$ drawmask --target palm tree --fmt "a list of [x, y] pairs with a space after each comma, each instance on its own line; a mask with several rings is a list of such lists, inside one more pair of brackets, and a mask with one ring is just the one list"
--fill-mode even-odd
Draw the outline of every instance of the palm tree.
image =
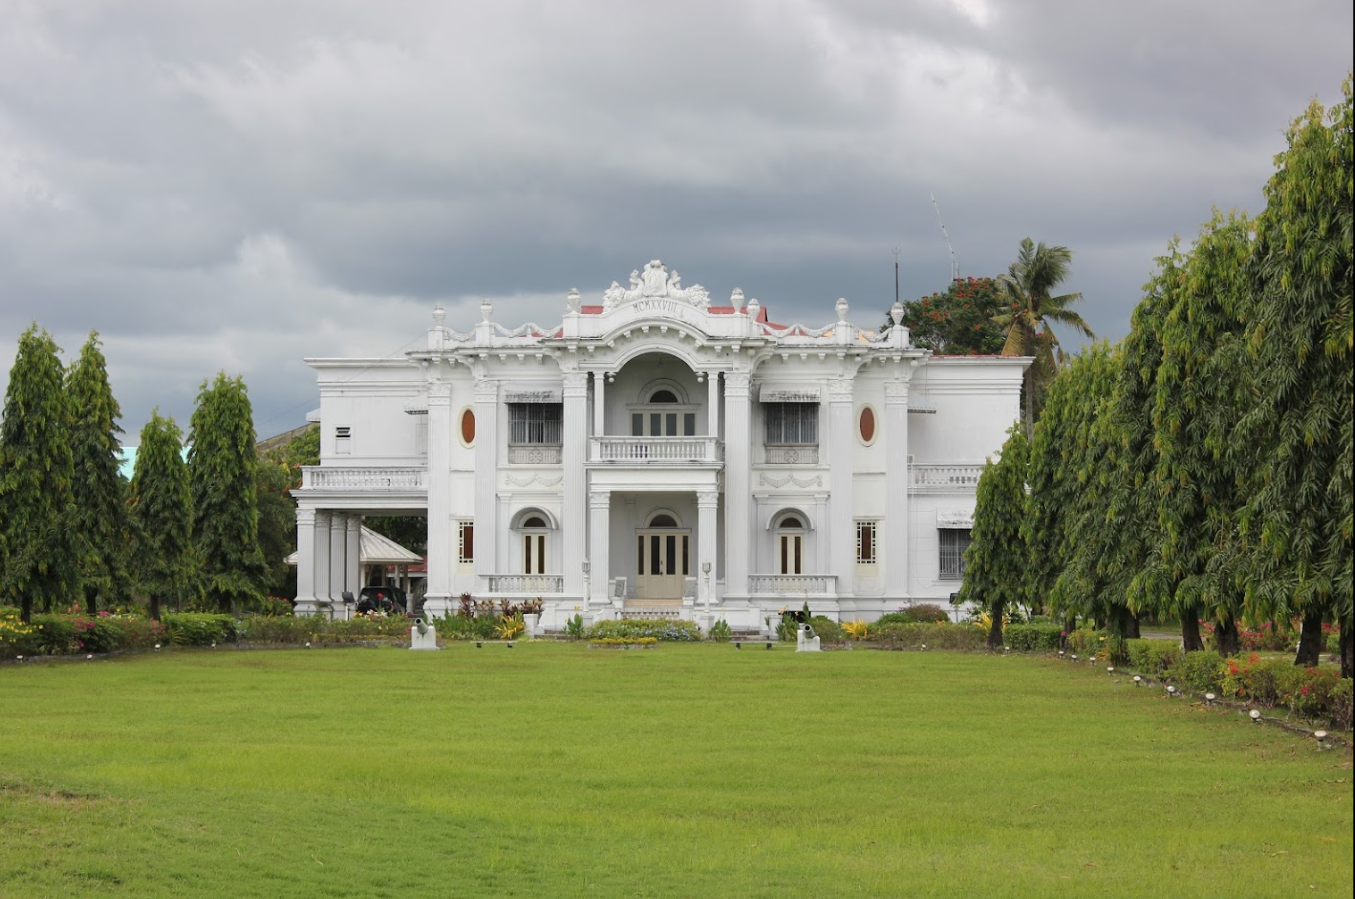
[[1062, 355], [1058, 340], [1049, 327], [1051, 322], [1069, 325], [1093, 339], [1093, 332], [1078, 313], [1067, 308], [1072, 303], [1081, 299], [1081, 292], [1052, 296], [1053, 291], [1069, 274], [1072, 252], [1066, 247], [1034, 244], [1030, 238], [1023, 238], [1017, 260], [1010, 265], [1008, 273], [1000, 276], [998, 281], [1011, 310], [994, 316], [994, 322], [1007, 330], [1002, 355], [1034, 356], [1034, 361], [1024, 375], [1025, 427], [1029, 439], [1036, 407], [1035, 392], [1042, 392], [1057, 372]]

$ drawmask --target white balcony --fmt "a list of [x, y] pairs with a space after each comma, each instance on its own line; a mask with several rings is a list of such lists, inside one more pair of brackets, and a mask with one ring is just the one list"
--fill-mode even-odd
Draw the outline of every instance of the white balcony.
[[501, 594], [531, 596], [539, 596], [564, 593], [564, 575], [536, 574], [494, 574], [487, 576], [488, 593], [497, 595]]
[[754, 595], [771, 596], [790, 598], [833, 598], [837, 595], [835, 575], [779, 574], [749, 574], [749, 592]]
[[984, 466], [980, 463], [958, 464], [914, 463], [909, 466], [909, 490], [915, 492], [970, 492], [975, 491]]
[[601, 437], [590, 439], [590, 462], [631, 464], [644, 463], [674, 464], [693, 463], [720, 464], [723, 458], [722, 442], [716, 437]]
[[423, 491], [427, 489], [427, 473], [425, 467], [362, 467], [326, 466], [303, 466], [302, 490], [327, 490], [387, 492]]

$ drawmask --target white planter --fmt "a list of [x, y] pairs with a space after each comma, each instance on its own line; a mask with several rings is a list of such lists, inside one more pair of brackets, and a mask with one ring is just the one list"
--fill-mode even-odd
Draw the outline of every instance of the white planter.
[[527, 636], [533, 637], [537, 635], [540, 619], [540, 614], [523, 614], [523, 619], [525, 626], [525, 632]]

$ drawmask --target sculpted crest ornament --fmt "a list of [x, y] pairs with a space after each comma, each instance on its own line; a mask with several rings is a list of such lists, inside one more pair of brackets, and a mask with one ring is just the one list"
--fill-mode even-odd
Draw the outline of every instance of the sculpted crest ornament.
[[680, 276], [676, 270], [670, 272], [660, 260], [652, 260], [645, 265], [644, 271], [634, 270], [630, 275], [628, 288], [623, 288], [615, 280], [603, 294], [604, 310], [610, 310], [625, 303], [647, 298], [665, 298], [685, 302], [703, 310], [710, 306], [709, 292], [699, 284], [683, 289]]

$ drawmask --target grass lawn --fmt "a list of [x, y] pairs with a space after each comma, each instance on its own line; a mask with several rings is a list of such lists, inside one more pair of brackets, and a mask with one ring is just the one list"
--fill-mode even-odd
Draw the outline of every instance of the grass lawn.
[[183, 652], [0, 668], [0, 897], [570, 897], [1077, 896], [1137, 897], [1349, 895], [1352, 885], [1352, 790], [1349, 752], [1317, 750], [1313, 741], [1122, 683], [1101, 672], [1039, 658], [862, 651], [810, 654], [713, 645], [667, 645], [644, 652], [593, 650], [574, 644], [519, 644], [515, 647], [454, 645], [439, 654], [380, 649]]

